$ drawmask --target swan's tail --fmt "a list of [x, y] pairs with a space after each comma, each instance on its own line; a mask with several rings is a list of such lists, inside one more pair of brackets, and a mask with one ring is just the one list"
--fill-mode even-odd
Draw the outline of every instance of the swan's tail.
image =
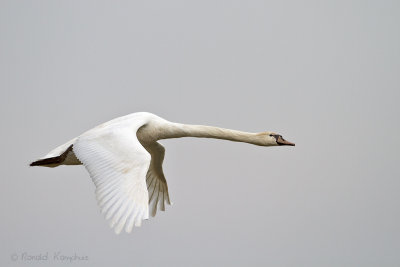
[[56, 164], [59, 165], [63, 160], [62, 161], [61, 156], [57, 156], [59, 157], [54, 157], [42, 159], [37, 160], [31, 163], [30, 162], [30, 166], [39, 166], [50, 167], [54, 167], [52, 166]]
[[73, 150], [72, 149], [73, 145], [70, 145], [61, 155], [53, 157], [50, 157], [42, 159], [37, 160], [31, 163], [30, 162], [30, 166], [36, 166], [51, 167], [55, 167], [60, 165], [63, 164], [63, 163], [67, 157], [69, 152]]

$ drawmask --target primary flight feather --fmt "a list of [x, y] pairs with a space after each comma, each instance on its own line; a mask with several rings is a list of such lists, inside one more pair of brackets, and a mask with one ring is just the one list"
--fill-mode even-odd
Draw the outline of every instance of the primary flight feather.
[[149, 212], [154, 217], [158, 209], [165, 211], [165, 204], [171, 204], [167, 184], [162, 167], [165, 151], [164, 147], [156, 141], [163, 139], [186, 137], [192, 137], [213, 138], [248, 143], [261, 146], [272, 146], [285, 145], [294, 146], [294, 144], [283, 139], [281, 135], [272, 132], [250, 133], [209, 126], [183, 124], [170, 122], [153, 114], [145, 112], [138, 112], [106, 122], [88, 131], [53, 150], [44, 157], [31, 163], [30, 166], [56, 167], [60, 165], [84, 165], [93, 181], [96, 187], [96, 197], [99, 205], [107, 220], [111, 218], [110, 225], [118, 235], [124, 228], [127, 233], [132, 231], [133, 226], [140, 226], [142, 221], [149, 218]]

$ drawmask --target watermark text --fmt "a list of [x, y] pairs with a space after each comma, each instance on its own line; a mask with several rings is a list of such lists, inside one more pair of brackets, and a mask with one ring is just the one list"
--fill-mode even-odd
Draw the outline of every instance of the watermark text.
[[24, 251], [22, 252], [15, 252], [10, 255], [11, 260], [15, 262], [19, 261], [20, 262], [49, 262], [68, 263], [72, 263], [89, 261], [89, 256], [84, 254], [75, 252], [71, 253], [67, 253], [60, 251], [45, 252], [37, 253], [33, 253]]

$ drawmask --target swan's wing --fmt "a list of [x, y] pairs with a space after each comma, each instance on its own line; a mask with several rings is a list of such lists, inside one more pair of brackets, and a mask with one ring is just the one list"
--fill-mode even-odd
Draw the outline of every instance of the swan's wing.
[[161, 211], [165, 211], [165, 203], [171, 205], [168, 190], [167, 182], [163, 172], [162, 165], [164, 158], [165, 153], [165, 149], [162, 145], [155, 141], [154, 143], [144, 146], [151, 155], [151, 161], [149, 169], [147, 173], [146, 181], [149, 194], [149, 202], [151, 215], [155, 217], [157, 210], [157, 205]]
[[148, 193], [146, 185], [146, 174], [150, 164], [151, 156], [140, 143], [136, 136], [136, 131], [124, 127], [120, 128], [97, 131], [80, 136], [73, 146], [73, 150], [79, 160], [83, 163], [90, 175], [96, 187], [96, 197], [102, 213], [106, 213], [106, 220], [111, 219], [110, 227], [115, 227], [115, 231], [118, 235], [124, 227], [127, 232], [131, 232], [133, 225], [137, 226], [141, 226], [141, 221], [149, 218], [148, 199]]

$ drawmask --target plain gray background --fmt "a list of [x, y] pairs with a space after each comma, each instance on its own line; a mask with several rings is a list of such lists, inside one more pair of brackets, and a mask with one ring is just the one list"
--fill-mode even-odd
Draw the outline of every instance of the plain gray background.
[[[69, 264], [54, 259], [53, 254], [88, 256], [88, 261], [74, 260], [72, 266], [400, 266], [400, 253], [399, 109], [400, 62], [400, 5], [398, 1], [80, 1], [2, 1], [0, 5], [1, 168], [1, 222], [0, 266], [57, 266]], [[105, 121], [137, 111], [148, 111], [175, 122], [211, 125], [247, 131], [276, 131], [298, 146], [267, 148], [224, 141], [188, 138], [164, 141], [166, 156], [164, 167], [173, 204], [130, 234], [115, 235], [99, 212], [94, 195], [94, 186], [84, 167], [30, 168], [28, 164], [60, 144]], [[32, 255], [49, 253], [48, 261], [10, 259], [25, 253]]]

